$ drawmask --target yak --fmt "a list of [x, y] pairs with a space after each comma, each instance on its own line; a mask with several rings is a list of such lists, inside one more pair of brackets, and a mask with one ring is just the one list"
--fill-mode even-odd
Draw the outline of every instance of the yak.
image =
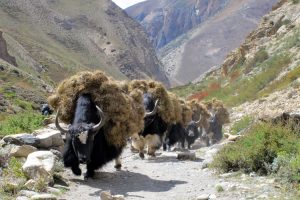
[[200, 135], [200, 133], [198, 129], [198, 125], [199, 121], [195, 122], [196, 121], [190, 121], [186, 127], [185, 127], [180, 123], [173, 124], [168, 130], [164, 139], [163, 145], [163, 149], [164, 151], [168, 150], [169, 151], [171, 147], [172, 146], [176, 144], [178, 141], [180, 144], [182, 149], [186, 148], [185, 147], [185, 142], [187, 142], [188, 148], [189, 150], [191, 147], [191, 146]]
[[108, 162], [115, 159], [116, 163], [115, 168], [120, 170], [121, 166], [121, 162], [119, 156], [121, 155], [123, 147], [119, 147], [109, 144], [105, 136], [103, 127], [106, 123], [105, 116], [101, 108], [96, 105], [92, 100], [91, 95], [87, 94], [81, 94], [78, 98], [76, 103], [75, 112], [72, 122], [67, 129], [62, 128], [58, 123], [59, 115], [59, 109], [57, 113], [55, 122], [56, 126], [61, 132], [66, 134], [66, 142], [64, 147], [63, 158], [63, 162], [65, 167], [70, 167], [72, 171], [75, 175], [81, 175], [81, 170], [79, 166], [81, 164], [87, 164], [87, 170], [84, 176], [85, 179], [92, 178], [94, 175], [94, 170], [99, 169]]
[[143, 100], [144, 108], [146, 112], [144, 118], [144, 130], [139, 133], [138, 134], [139, 145], [133, 143], [137, 143], [137, 141], [133, 140], [133, 142], [132, 146], [136, 147], [139, 151], [139, 155], [143, 160], [144, 156], [144, 146], [147, 145], [148, 149], [147, 154], [151, 156], [155, 156], [155, 151], [161, 147], [162, 143], [162, 139], [166, 130], [167, 130], [168, 125], [157, 113], [157, 109], [159, 100], [155, 101], [151, 94], [149, 93], [144, 93], [143, 96]]

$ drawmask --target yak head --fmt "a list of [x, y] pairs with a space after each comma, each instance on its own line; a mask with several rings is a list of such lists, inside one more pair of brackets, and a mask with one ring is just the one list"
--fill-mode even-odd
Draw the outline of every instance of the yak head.
[[93, 150], [94, 142], [94, 138], [100, 131], [104, 124], [104, 115], [101, 109], [97, 106], [96, 106], [98, 118], [99, 118], [99, 122], [97, 124], [84, 122], [76, 123], [69, 125], [68, 129], [64, 129], [59, 125], [58, 120], [59, 110], [58, 112], [55, 123], [58, 130], [60, 130], [62, 133], [69, 134], [69, 138], [71, 139], [72, 146], [77, 157], [79, 162], [83, 164], [88, 163], [91, 161], [91, 155]]
[[143, 101], [145, 112], [144, 118], [145, 124], [146, 127], [152, 121], [155, 116], [157, 112], [158, 104], [158, 100], [154, 101], [154, 98], [149, 93], [145, 93], [143, 96]]
[[198, 127], [198, 123], [194, 121], [190, 121], [192, 122], [189, 122], [186, 128], [185, 128], [187, 133], [189, 137], [196, 137], [194, 136], [199, 135]]

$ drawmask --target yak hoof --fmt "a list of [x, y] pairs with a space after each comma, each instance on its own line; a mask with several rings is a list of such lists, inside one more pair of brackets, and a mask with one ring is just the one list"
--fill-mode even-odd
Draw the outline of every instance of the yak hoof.
[[94, 171], [87, 171], [84, 175], [84, 180], [88, 180], [89, 178], [93, 178], [94, 176]]
[[117, 164], [113, 167], [118, 171], [120, 171], [122, 166], [121, 164]]
[[80, 168], [78, 167], [72, 167], [71, 169], [73, 173], [77, 176], [80, 176], [81, 174], [82, 173]]
[[145, 155], [144, 157], [144, 153], [140, 152], [139, 155], [141, 159], [144, 159]]

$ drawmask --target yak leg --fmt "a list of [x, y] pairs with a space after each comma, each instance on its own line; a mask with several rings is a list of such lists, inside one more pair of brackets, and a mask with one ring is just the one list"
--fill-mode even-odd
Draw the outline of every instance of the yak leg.
[[152, 146], [148, 146], [148, 150], [147, 154], [153, 157], [155, 157], [155, 154], [156, 148]]
[[121, 170], [121, 165], [122, 167], [121, 160], [120, 156], [116, 158], [115, 161], [115, 166], [113, 166], [117, 169], [115, 170]]
[[79, 162], [77, 157], [72, 146], [71, 142], [71, 138], [67, 138], [67, 140], [64, 148], [63, 157], [64, 166], [67, 167], [71, 167], [72, 172], [76, 175], [79, 176], [81, 175], [81, 169], [79, 167]]
[[146, 141], [148, 148], [147, 154], [151, 156], [155, 157], [155, 151], [160, 147], [162, 142], [161, 141], [161, 140], [159, 136], [155, 134], [151, 135], [147, 135], [145, 139], [146, 139]]
[[143, 137], [138, 135], [139, 134], [134, 134], [132, 137], [132, 144], [131, 144], [133, 148], [137, 149], [139, 153], [139, 155], [143, 160], [144, 158], [144, 150], [145, 144], [144, 139]]
[[94, 171], [95, 169], [93, 163], [92, 162], [88, 164], [87, 165], [87, 170], [84, 176], [84, 179], [87, 180], [89, 178], [93, 178], [95, 173]]

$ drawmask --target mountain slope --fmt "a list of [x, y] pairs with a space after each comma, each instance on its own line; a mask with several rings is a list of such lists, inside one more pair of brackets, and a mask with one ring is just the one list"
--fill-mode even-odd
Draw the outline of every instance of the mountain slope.
[[79, 71], [100, 69], [117, 79], [152, 78], [160, 81], [168, 86], [169, 82], [161, 68], [160, 63], [155, 55], [155, 51], [140, 25], [129, 17], [126, 13], [109, 0], [36, 0], [0, 0], [0, 7], [0, 121], [6, 113], [17, 113], [28, 108], [38, 109], [41, 103], [46, 101], [46, 97], [53, 89], [59, 81]]
[[21, 0], [2, 0], [0, 3], [0, 27], [7, 42], [8, 48], [12, 56], [16, 58], [18, 66], [28, 72], [38, 75], [55, 82], [70, 74], [82, 69], [100, 69], [117, 78], [145, 78], [152, 77], [167, 84], [168, 82], [166, 78], [160, 69], [160, 64], [156, 57], [153, 49], [141, 27], [126, 15], [122, 10], [109, 0], [90, 0], [86, 1], [80, 0], [68, 0], [64, 1], [54, 0], [35, 0], [31, 1]]
[[257, 25], [260, 18], [269, 11], [277, 0], [264, 0], [260, 1], [254, 0], [246, 0], [242, 1], [236, 0], [230, 0], [225, 7], [214, 16], [210, 18], [204, 23], [197, 28], [195, 28], [183, 36], [170, 43], [159, 51], [160, 56], [166, 71], [173, 82], [173, 84], [185, 84], [196, 79], [204, 73], [213, 67], [221, 64], [227, 54], [242, 43], [244, 39]]
[[[205, 74], [199, 82], [175, 89], [174, 91], [182, 96], [189, 96], [190, 99], [204, 99], [216, 97], [225, 101], [227, 105], [232, 106], [239, 105], [250, 100], [260, 99], [259, 103], [264, 102], [264, 98], [277, 91], [289, 89], [290, 92], [282, 92], [287, 93], [288, 98], [293, 98], [293, 93], [291, 88], [300, 88], [300, 18], [300, 1], [296, 0], [281, 0], [273, 9], [273, 11], [263, 17], [257, 29], [250, 33], [243, 44], [228, 55], [220, 68], [215, 69]], [[281, 108], [281, 104], [276, 104], [277, 108]]]
[[137, 4], [126, 9], [126, 11], [131, 17], [140, 22], [145, 29], [151, 40], [153, 44], [156, 48], [160, 48], [164, 46], [173, 40], [177, 37], [185, 33], [198, 25], [217, 13], [218, 11], [223, 9], [229, 0], [161, 0], [149, 0], [144, 2]]

